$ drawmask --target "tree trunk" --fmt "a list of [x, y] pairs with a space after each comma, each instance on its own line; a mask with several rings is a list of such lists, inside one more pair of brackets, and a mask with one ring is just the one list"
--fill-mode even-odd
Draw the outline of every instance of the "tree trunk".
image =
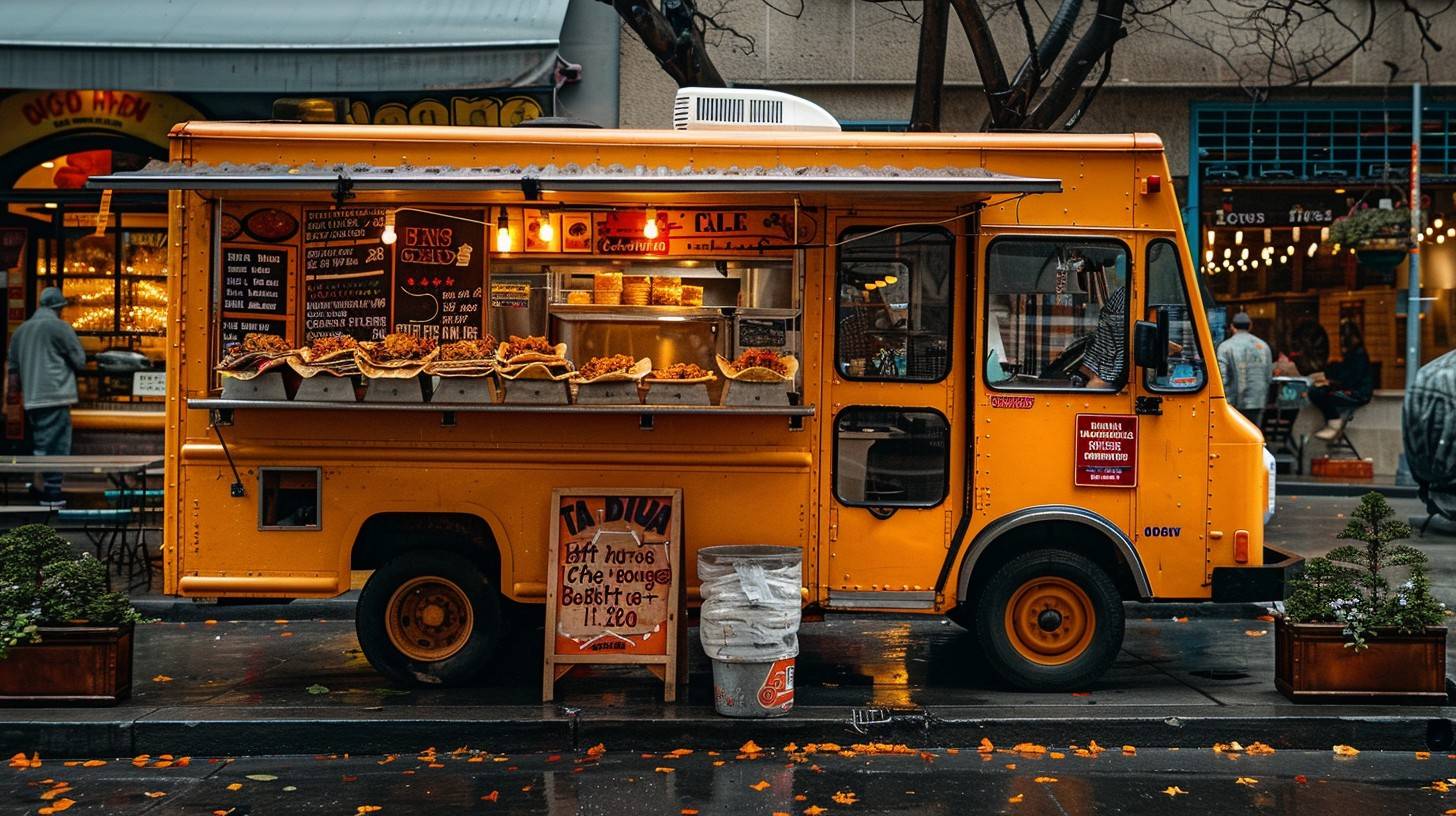
[[945, 63], [949, 18], [947, 0], [924, 0], [921, 23], [914, 96], [909, 131], [940, 131], [941, 124]]
[[600, 0], [610, 3], [618, 14], [639, 37], [645, 46], [657, 59], [662, 68], [681, 87], [699, 86], [723, 87], [727, 84], [709, 57], [700, 32], [691, 24], [691, 19], [679, 32], [650, 0]]

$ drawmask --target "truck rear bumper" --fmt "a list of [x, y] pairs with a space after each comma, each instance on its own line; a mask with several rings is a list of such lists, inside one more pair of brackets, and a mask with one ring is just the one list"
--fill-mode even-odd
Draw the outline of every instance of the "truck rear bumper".
[[1265, 545], [1263, 564], [1259, 566], [1233, 567], [1214, 567], [1212, 578], [1212, 601], [1217, 602], [1248, 602], [1281, 601], [1287, 597], [1289, 582], [1303, 571], [1304, 557]]

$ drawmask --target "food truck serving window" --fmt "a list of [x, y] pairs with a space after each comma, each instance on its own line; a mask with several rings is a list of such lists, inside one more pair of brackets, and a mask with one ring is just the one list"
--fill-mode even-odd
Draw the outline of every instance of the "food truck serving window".
[[945, 377], [949, 370], [954, 238], [944, 229], [915, 228], [881, 231], [866, 227], [843, 232], [838, 263], [836, 357], [840, 375], [853, 379], [935, 382]]
[[911, 410], [874, 407], [850, 407], [841, 412], [836, 419], [834, 483], [836, 498], [844, 505], [867, 507], [930, 507], [941, 503], [947, 494], [949, 461], [948, 422], [941, 413], [928, 409]]
[[1148, 244], [1148, 272], [1147, 319], [1156, 321], [1159, 311], [1168, 314], [1170, 353], [1167, 371], [1161, 375], [1153, 367], [1145, 370], [1145, 384], [1150, 390], [1181, 392], [1198, 391], [1206, 381], [1206, 366], [1198, 345], [1187, 291], [1181, 269], [1176, 244], [1163, 238]]
[[1056, 389], [1079, 388], [1116, 391], [1126, 383], [1128, 368], [1128, 252], [1124, 245], [1116, 241], [1063, 238], [1005, 238], [995, 239], [988, 250], [986, 341], [981, 354], [987, 382], [998, 389]]

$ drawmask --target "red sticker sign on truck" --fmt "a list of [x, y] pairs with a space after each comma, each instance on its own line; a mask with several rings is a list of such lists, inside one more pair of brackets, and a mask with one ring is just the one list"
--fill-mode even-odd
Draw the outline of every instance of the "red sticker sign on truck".
[[1137, 486], [1137, 417], [1133, 415], [1103, 414], [1077, 414], [1076, 421], [1075, 467], [1074, 485], [1078, 486], [1133, 487]]

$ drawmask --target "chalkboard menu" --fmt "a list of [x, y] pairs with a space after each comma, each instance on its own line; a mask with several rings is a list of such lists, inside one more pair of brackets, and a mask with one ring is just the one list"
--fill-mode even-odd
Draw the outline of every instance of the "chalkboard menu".
[[737, 341], [740, 348], [757, 347], [780, 348], [786, 345], [788, 338], [788, 321], [784, 319], [740, 318], [738, 325], [738, 336]]
[[242, 317], [232, 317], [224, 316], [220, 321], [222, 348], [226, 349], [229, 345], [242, 342], [245, 335], [251, 333], [271, 334], [286, 337], [286, 324], [285, 320], [257, 319]]
[[324, 335], [346, 334], [360, 340], [382, 339], [390, 331], [389, 310], [390, 251], [380, 240], [387, 210], [379, 207], [344, 207], [332, 209], [312, 209], [305, 212], [304, 245], [303, 341], [307, 343]]
[[643, 664], [665, 682], [665, 701], [675, 700], [682, 650], [679, 621], [682, 587], [681, 490], [597, 489], [554, 490], [551, 507], [554, 518], [549, 554], [543, 701], [553, 700], [555, 682], [577, 664]]
[[447, 213], [398, 212], [396, 231], [399, 239], [395, 245], [393, 331], [433, 338], [445, 342], [480, 338], [484, 329], [484, 257], [486, 253], [483, 211], [472, 210]]
[[223, 309], [230, 312], [244, 312], [254, 314], [285, 314], [287, 310], [287, 283], [292, 267], [290, 255], [291, 249], [278, 247], [237, 246], [231, 245], [223, 249]]

